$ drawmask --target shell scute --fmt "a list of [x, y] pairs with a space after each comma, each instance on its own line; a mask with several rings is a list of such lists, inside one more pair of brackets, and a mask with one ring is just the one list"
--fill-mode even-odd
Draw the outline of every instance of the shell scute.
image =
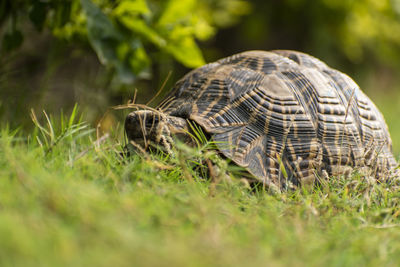
[[334, 175], [346, 173], [350, 168], [368, 169], [370, 175], [382, 180], [397, 164], [392, 154], [390, 136], [382, 115], [371, 101], [350, 77], [329, 67], [318, 59], [299, 52], [278, 50], [269, 52], [261, 51], [244, 52], [207, 65], [191, 72], [178, 82], [171, 94], [158, 107], [167, 114], [184, 117], [195, 121], [203, 127], [220, 146], [220, 151], [239, 165], [245, 167], [255, 176], [266, 183], [286, 187], [308, 183], [327, 174]]

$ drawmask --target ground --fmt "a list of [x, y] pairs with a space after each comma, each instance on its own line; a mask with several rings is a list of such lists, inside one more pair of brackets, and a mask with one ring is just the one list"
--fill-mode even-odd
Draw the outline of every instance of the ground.
[[379, 184], [368, 181], [356, 173], [349, 179], [334, 177], [321, 187], [310, 190], [303, 189], [279, 194], [262, 190], [252, 191], [242, 182], [234, 177], [230, 180], [220, 176], [204, 180], [205, 171], [195, 166], [206, 158], [223, 168], [228, 167], [201, 144], [195, 150], [179, 146], [174, 158], [157, 155], [136, 155], [126, 159], [120, 156], [123, 145], [120, 138], [112, 134], [96, 143], [96, 133], [89, 125], [78, 121], [74, 112], [71, 118], [37, 125], [36, 130], [28, 134], [3, 128], [0, 135], [0, 266], [244, 266], [283, 266], [287, 265], [306, 266], [397, 266], [400, 262], [400, 208], [400, 193], [396, 184]]

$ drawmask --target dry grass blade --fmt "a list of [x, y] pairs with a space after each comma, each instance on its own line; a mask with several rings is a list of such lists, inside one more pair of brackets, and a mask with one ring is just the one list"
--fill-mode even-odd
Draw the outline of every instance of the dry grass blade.
[[145, 159], [150, 161], [150, 157], [144, 148], [132, 140], [130, 140], [129, 143], [136, 149], [140, 152]]
[[36, 126], [43, 132], [48, 135], [50, 135], [50, 133], [42, 126], [41, 125], [38, 120], [36, 115], [33, 109], [31, 109], [31, 118], [33, 122], [35, 125]]
[[45, 110], [43, 110], [43, 112], [45, 116], [48, 126], [48, 128], [50, 131], [50, 136], [51, 140], [54, 140], [55, 139], [55, 135], [52, 123], [50, 118], [47, 114]]
[[129, 104], [124, 104], [111, 107], [111, 109], [115, 110], [132, 109], [141, 110], [139, 109], [144, 109], [153, 111], [157, 113], [163, 113], [158, 110], [154, 108], [148, 106], [144, 104], [127, 103]]
[[158, 91], [146, 104], [147, 105], [148, 105], [156, 99], [164, 89], [166, 85], [166, 84], [170, 77], [172, 73], [172, 71], [168, 71], [170, 72], [168, 73], [166, 78]]
[[[106, 134], [102, 136], [98, 139], [97, 139], [92, 143], [94, 148], [97, 150], [99, 149], [101, 144], [103, 144], [108, 138], [109, 140], [110, 134], [106, 133], [108, 134]], [[87, 148], [81, 152], [72, 160], [67, 163], [71, 166], [72, 166], [73, 162], [74, 162], [79, 159], [86, 155], [91, 149], [92, 148]]]
[[[165, 118], [165, 114], [158, 110], [154, 108], [147, 106], [149, 105], [141, 104], [129, 103], [127, 104], [119, 105], [111, 107], [111, 109], [116, 110], [130, 109], [143, 110], [148, 110], [154, 112], [153, 117], [157, 115], [158, 117], [159, 115], [159, 119]], [[146, 130], [144, 122], [142, 117], [140, 115], [139, 117], [139, 118], [145, 144], [146, 149], [148, 145], [148, 143], [146, 139]], [[154, 118], [153, 121], [152, 127], [156, 126], [155, 125], [154, 122]], [[145, 116], [145, 118], [144, 121], [146, 118]]]
[[218, 177], [215, 171], [214, 166], [211, 160], [207, 158], [206, 161], [209, 172], [209, 173], [211, 180], [209, 195], [211, 196], [215, 196], [216, 192], [216, 186], [218, 182]]
[[135, 87], [134, 94], [132, 101], [129, 103], [135, 104], [136, 102], [137, 94], [137, 90]]
[[173, 170], [177, 167], [175, 166], [173, 166], [165, 164], [159, 161], [153, 160], [149, 160], [151, 159], [147, 160], [146, 159], [146, 163], [155, 168], [161, 170]]
[[113, 110], [118, 110], [131, 109], [142, 110], [140, 109], [150, 110], [156, 113], [161, 115], [161, 113], [160, 111], [146, 105], [142, 104], [136, 104], [134, 103], [136, 99], [136, 91], [132, 102], [130, 103], [120, 105], [109, 107], [106, 111], [102, 116], [97, 124], [96, 129], [97, 139], [101, 138], [101, 136], [102, 136], [100, 132], [101, 126], [103, 121], [109, 113]]

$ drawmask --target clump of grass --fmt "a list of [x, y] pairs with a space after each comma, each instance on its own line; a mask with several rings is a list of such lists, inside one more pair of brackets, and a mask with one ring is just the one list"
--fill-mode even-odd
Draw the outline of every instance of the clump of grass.
[[82, 117], [78, 117], [78, 109], [77, 105], [75, 105], [69, 118], [67, 120], [61, 113], [60, 121], [57, 123], [54, 122], [54, 118], [50, 117], [44, 110], [43, 113], [47, 124], [43, 125], [38, 121], [36, 114], [32, 108], [31, 113], [31, 117], [34, 124], [38, 133], [35, 133], [35, 138], [38, 143], [44, 150], [46, 154], [50, 152], [54, 147], [63, 141], [66, 140], [67, 143], [71, 143], [75, 140], [79, 139], [84, 136], [88, 135], [94, 131], [94, 130], [90, 128], [88, 123], [82, 121]]
[[[253, 192], [237, 179], [217, 178], [231, 167], [209, 148], [213, 145], [201, 142], [192, 149], [178, 143], [174, 158], [161, 153], [142, 156], [120, 157], [124, 145], [111, 135], [105, 139], [98, 138], [91, 127], [80, 120], [76, 114], [59, 120], [45, 116], [44, 123], [35, 120], [38, 129], [28, 134], [3, 128], [0, 132], [0, 266], [193, 266], [294, 265], [298, 266], [361, 265], [397, 265], [400, 261], [400, 218], [400, 194], [396, 185], [373, 183], [355, 172], [351, 180], [335, 176], [319, 187], [272, 194], [261, 191]], [[204, 179], [211, 174], [201, 167], [208, 160], [215, 169], [216, 178]]]

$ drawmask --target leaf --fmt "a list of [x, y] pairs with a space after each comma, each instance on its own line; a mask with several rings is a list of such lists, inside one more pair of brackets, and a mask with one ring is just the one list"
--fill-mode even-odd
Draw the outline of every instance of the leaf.
[[146, 24], [144, 21], [138, 18], [133, 17], [127, 14], [123, 15], [121, 15], [118, 19], [122, 24], [133, 32], [138, 34], [140, 35], [152, 43], [161, 48], [165, 47], [166, 43], [167, 43], [166, 40], [161, 37], [158, 33], [148, 26]]
[[200, 40], [206, 40], [213, 36], [214, 35], [216, 31], [214, 27], [213, 27], [204, 19], [200, 17], [198, 17], [197, 19], [196, 17], [196, 22], [194, 26], [194, 33], [197, 39], [198, 38]]
[[136, 0], [132, 1], [130, 0], [128, 1], [124, 0], [126, 1], [121, 1], [119, 5], [114, 9], [115, 14], [120, 15], [127, 13], [134, 14], [138, 14], [149, 15], [151, 14], [150, 9], [149, 9], [145, 0]]
[[129, 64], [134, 72], [135, 73], [140, 74], [138, 73], [143, 73], [149, 68], [150, 64], [150, 60], [147, 55], [145, 50], [141, 43], [142, 42], [136, 41], [131, 44], [132, 47], [133, 45], [133, 50], [132, 48], [133, 53], [129, 56], [128, 61], [129, 59]]
[[[165, 9], [157, 24], [160, 31], [167, 41], [167, 45], [166, 49], [168, 53], [172, 54], [176, 59], [186, 66], [192, 68], [201, 66], [205, 63], [201, 51], [195, 41], [195, 33], [199, 28], [196, 29], [195, 26], [198, 21], [193, 13], [196, 11], [196, 1], [192, 0], [169, 0]], [[209, 28], [203, 27], [204, 32], [199, 34], [198, 36], [207, 37]]]
[[100, 8], [95, 5], [89, 0], [80, 0], [87, 17], [87, 26], [89, 41], [96, 52], [102, 64], [115, 66], [122, 82], [127, 83], [132, 83], [135, 77], [128, 62], [118, 57], [117, 50], [125, 40], [123, 34], [115, 27], [107, 16], [102, 12]]
[[118, 59], [131, 69], [129, 70], [138, 75], [142, 73], [142, 76], [150, 64], [150, 60], [147, 55], [143, 47], [141, 42], [139, 40], [135, 40], [130, 43], [126, 42], [121, 43], [117, 48]]
[[178, 60], [183, 64], [188, 67], [194, 68], [205, 64], [205, 62], [201, 52], [194, 40], [194, 38], [190, 36], [187, 36], [183, 38], [175, 41], [167, 45], [167, 51], [170, 53]]
[[169, 24], [174, 24], [186, 19], [190, 17], [193, 12], [195, 12], [196, 2], [195, 0], [169, 0], [167, 5], [161, 17], [158, 22], [160, 26], [165, 26]]
[[107, 64], [110, 61], [115, 61], [116, 55], [114, 49], [118, 43], [122, 41], [123, 39], [122, 35], [117, 31], [111, 22], [105, 14], [95, 5], [89, 0], [80, 0], [87, 17], [87, 25], [89, 41], [95, 50], [100, 60], [103, 64]]
[[152, 43], [161, 48], [166, 46], [166, 40], [161, 37], [154, 29], [147, 25], [146, 21], [143, 18], [143, 16], [138, 16], [142, 14], [150, 17], [151, 13], [147, 6], [146, 2], [143, 0], [137, 0], [132, 2], [130, 1], [125, 1], [118, 5], [114, 11], [113, 14], [120, 23], [133, 32], [138, 34]]

